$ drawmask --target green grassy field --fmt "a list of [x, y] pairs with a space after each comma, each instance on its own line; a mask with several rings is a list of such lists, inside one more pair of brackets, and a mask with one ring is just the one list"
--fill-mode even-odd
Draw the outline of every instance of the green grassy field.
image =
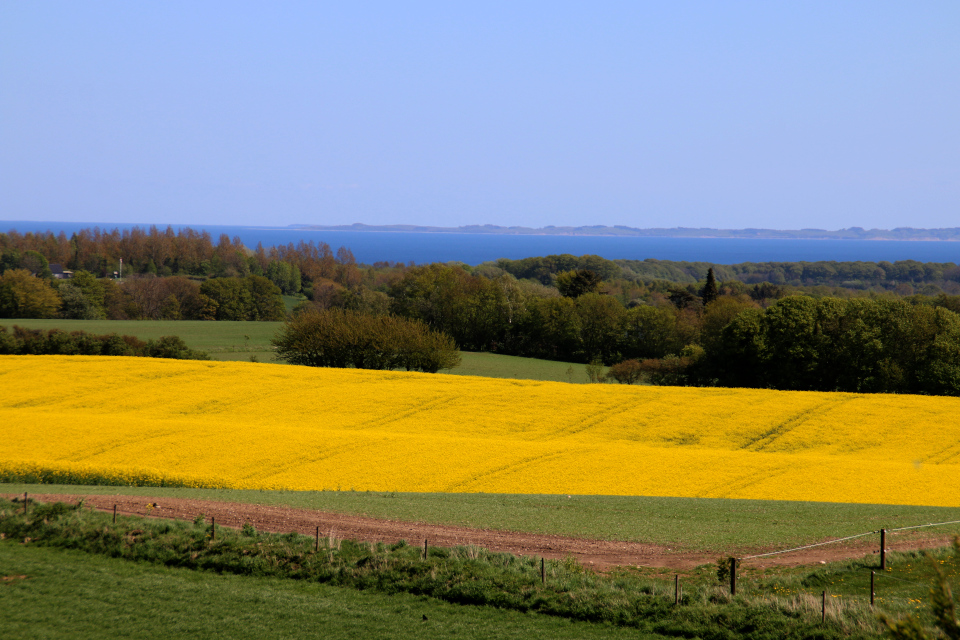
[[[97, 334], [115, 333], [135, 336], [143, 340], [154, 339], [167, 335], [176, 335], [183, 339], [190, 348], [208, 352], [212, 359], [223, 361], [246, 361], [254, 357], [261, 362], [276, 362], [270, 341], [283, 323], [279, 322], [136, 321], [37, 319], [0, 320], [0, 326], [19, 326], [36, 329], [59, 329], [67, 331], [80, 330]], [[450, 374], [582, 383], [589, 382], [584, 365], [486, 353], [462, 352], [462, 365], [454, 369], [441, 372]]]
[[633, 630], [486, 607], [463, 606], [406, 594], [385, 595], [301, 581], [214, 573], [163, 567], [68, 550], [33, 547], [10, 541], [0, 542], [0, 626], [3, 637], [25, 640], [121, 637], [150, 638], [315, 638], [480, 639], [545, 637], [562, 638], [652, 639], [661, 637]]
[[14, 325], [35, 329], [60, 329], [66, 331], [80, 330], [97, 334], [115, 333], [125, 335], [132, 335], [144, 340], [155, 339], [167, 335], [176, 335], [183, 339], [190, 348], [208, 351], [217, 360], [219, 356], [234, 353], [242, 354], [244, 360], [251, 353], [272, 352], [270, 340], [282, 324], [281, 322], [252, 322], [230, 321], [215, 322], [199, 321], [75, 320], [50, 319], [18, 319], [14, 320], [0, 320], [0, 325], [9, 327]]
[[454, 369], [440, 372], [458, 375], [471, 375], [500, 378], [526, 379], [586, 384], [590, 381], [586, 373], [586, 365], [577, 363], [569, 363], [479, 352], [462, 352], [462, 364]]
[[[785, 548], [874, 530], [960, 520], [960, 508], [951, 508], [774, 501], [641, 497], [485, 494], [428, 494], [361, 492], [277, 492], [138, 487], [106, 487], [26, 484], [0, 484], [0, 493], [41, 495], [45, 493], [152, 496], [206, 499], [323, 510], [382, 518], [494, 529], [663, 544], [679, 551], [707, 551], [734, 556], [739, 550], [763, 548]], [[921, 535], [949, 535], [960, 533], [960, 525], [902, 532], [889, 539], [905, 540]]]

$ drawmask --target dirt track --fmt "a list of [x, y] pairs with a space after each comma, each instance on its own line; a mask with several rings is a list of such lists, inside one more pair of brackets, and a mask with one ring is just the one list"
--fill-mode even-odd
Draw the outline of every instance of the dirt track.
[[[389, 520], [312, 510], [215, 501], [115, 495], [43, 494], [36, 496], [38, 500], [74, 502], [83, 499], [85, 505], [112, 512], [115, 504], [119, 514], [191, 520], [201, 513], [215, 518], [218, 525], [240, 528], [247, 521], [258, 530], [284, 533], [293, 531], [313, 536], [319, 526], [322, 537], [332, 533], [338, 538], [390, 543], [403, 539], [412, 544], [422, 544], [425, 539], [433, 546], [477, 545], [491, 550], [556, 559], [571, 555], [583, 564], [599, 571], [622, 565], [668, 568], [683, 571], [702, 564], [714, 563], [724, 552], [695, 552], [642, 543], [598, 540]], [[861, 539], [856, 545], [828, 546], [750, 561], [752, 566], [801, 565], [859, 557], [877, 550], [878, 541], [869, 536]], [[902, 540], [891, 534], [887, 539], [888, 549], [905, 550], [949, 545], [949, 537], [910, 538]], [[765, 549], [746, 550], [738, 549], [737, 554], [742, 556], [769, 550]], [[14, 494], [1, 494], [8, 498], [19, 497]]]

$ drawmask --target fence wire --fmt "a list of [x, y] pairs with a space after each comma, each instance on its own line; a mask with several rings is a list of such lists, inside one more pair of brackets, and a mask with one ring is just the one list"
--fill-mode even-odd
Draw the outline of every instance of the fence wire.
[[910, 529], [915, 529], [928, 527], [948, 525], [951, 524], [956, 524], [960, 523], [960, 520], [955, 521], [940, 523], [934, 523], [914, 526], [908, 527], [904, 527], [892, 529], [886, 529], [887, 532], [907, 530]]
[[[866, 536], [880, 533], [879, 529], [873, 531], [862, 533], [824, 542], [801, 546], [794, 548], [743, 557], [738, 559], [744, 560], [770, 556], [787, 553], [841, 542]], [[960, 520], [953, 521], [912, 526], [889, 529], [884, 529], [887, 533], [891, 532], [955, 524], [960, 524]]]
[[854, 535], [834, 540], [783, 550], [749, 556], [744, 557], [739, 559], [743, 560], [769, 556], [792, 552], [810, 548], [832, 544], [873, 534], [879, 533], [879, 530], [868, 532]]

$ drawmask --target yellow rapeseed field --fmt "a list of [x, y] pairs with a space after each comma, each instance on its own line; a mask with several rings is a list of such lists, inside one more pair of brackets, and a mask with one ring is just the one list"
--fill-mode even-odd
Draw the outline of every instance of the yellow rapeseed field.
[[600, 494], [769, 499], [960, 506], [960, 399], [938, 397], [572, 384], [408, 373], [323, 369], [267, 364], [73, 356], [0, 356], [0, 478], [43, 474], [50, 479], [259, 489]]

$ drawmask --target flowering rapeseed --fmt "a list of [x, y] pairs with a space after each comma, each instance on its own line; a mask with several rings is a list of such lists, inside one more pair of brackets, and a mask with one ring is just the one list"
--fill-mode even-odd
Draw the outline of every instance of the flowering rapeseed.
[[324, 369], [248, 363], [67, 356], [0, 356], [0, 478], [35, 478], [59, 482], [158, 484], [258, 489], [598, 494], [771, 499], [960, 506], [960, 398], [711, 388], [686, 388], [589, 385], [376, 371]]

